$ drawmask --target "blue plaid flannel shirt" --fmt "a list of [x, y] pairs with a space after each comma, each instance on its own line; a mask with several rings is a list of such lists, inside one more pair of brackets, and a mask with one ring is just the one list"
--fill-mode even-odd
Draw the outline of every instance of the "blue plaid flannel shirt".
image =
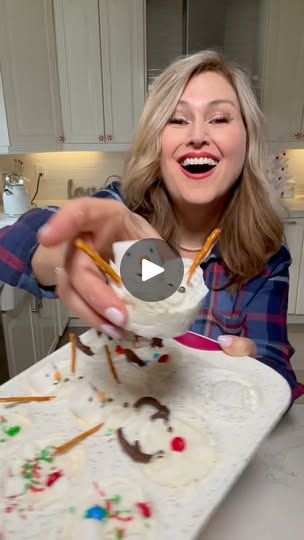
[[[290, 255], [286, 246], [282, 245], [281, 249], [267, 263], [262, 273], [249, 281], [237, 291], [232, 292], [222, 287], [229, 280], [216, 245], [202, 265], [204, 279], [209, 291], [202, 304], [200, 315], [191, 328], [193, 332], [215, 339], [222, 334], [227, 334], [247, 337], [255, 341], [257, 348], [257, 359], [280, 373], [288, 382], [292, 390], [293, 400], [304, 394], [304, 385], [298, 383], [290, 362], [294, 350], [288, 341], [286, 320], [288, 299]], [[32, 209], [13, 225], [0, 229], [0, 280], [27, 291], [37, 297], [55, 298], [55, 293], [53, 287], [42, 287], [34, 278], [31, 267], [31, 259], [38, 245], [36, 235], [39, 228], [58, 210], [54, 207]], [[96, 193], [94, 197], [115, 199], [122, 202], [118, 183], [114, 181], [111, 185]]]

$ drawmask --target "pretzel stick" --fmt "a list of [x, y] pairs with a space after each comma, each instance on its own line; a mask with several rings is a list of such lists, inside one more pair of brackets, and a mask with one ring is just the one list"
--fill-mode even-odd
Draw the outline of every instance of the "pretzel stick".
[[120, 381], [116, 370], [113, 363], [111, 353], [108, 346], [106, 345], [104, 345], [105, 350], [106, 354], [107, 361], [112, 374], [117, 383], [120, 383]]
[[0, 397], [0, 403], [19, 403], [38, 402], [49, 401], [53, 399], [57, 396], [16, 396], [14, 397]]
[[74, 242], [75, 247], [79, 248], [87, 254], [95, 263], [99, 268], [113, 279], [117, 284], [121, 284], [121, 278], [107, 262], [99, 255], [97, 251], [96, 251], [79, 238], [77, 238]]
[[93, 434], [99, 430], [103, 425], [103, 423], [101, 423], [86, 431], [75, 437], [69, 441], [55, 448], [54, 455], [58, 455], [64, 453], [72, 448], [79, 443], [92, 434]]
[[221, 230], [220, 228], [215, 228], [207, 238], [201, 250], [196, 256], [189, 270], [187, 284], [189, 284], [192, 276], [194, 273], [196, 269], [206, 256], [215, 244], [220, 234]]
[[76, 371], [76, 339], [75, 334], [71, 333], [70, 332], [69, 337], [71, 348], [71, 373], [75, 375]]

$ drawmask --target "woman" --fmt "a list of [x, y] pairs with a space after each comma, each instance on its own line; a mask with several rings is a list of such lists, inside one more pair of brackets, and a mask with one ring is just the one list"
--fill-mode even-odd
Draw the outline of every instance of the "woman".
[[118, 338], [126, 320], [126, 310], [89, 258], [71, 247], [71, 240], [79, 234], [106, 258], [110, 257], [112, 243], [116, 240], [144, 238], [159, 235], [177, 248], [182, 256], [194, 257], [213, 227], [220, 225], [222, 231], [218, 244], [203, 263], [204, 278], [209, 290], [198, 320], [194, 323], [192, 330], [218, 340], [224, 351], [235, 356], [251, 355], [272, 367], [283, 375], [291, 386], [294, 399], [304, 392], [304, 388], [298, 384], [289, 362], [293, 350], [287, 339], [288, 268], [291, 262], [289, 252], [283, 244], [283, 227], [271, 204], [266, 178], [260, 111], [246, 77], [238, 68], [226, 64], [218, 53], [205, 51], [175, 61], [154, 83], [137, 129], [121, 185], [114, 184], [98, 193], [97, 197], [70, 202], [39, 231], [38, 237], [40, 244], [36, 243], [36, 230], [53, 215], [50, 209], [33, 210], [19, 222], [14, 231], [7, 230], [1, 244], [10, 251], [15, 234], [18, 238], [25, 227], [23, 253], [28, 252], [25, 268], [3, 278], [40, 296], [54, 296], [53, 286], [57, 284], [57, 293], [71, 310], [90, 325]]

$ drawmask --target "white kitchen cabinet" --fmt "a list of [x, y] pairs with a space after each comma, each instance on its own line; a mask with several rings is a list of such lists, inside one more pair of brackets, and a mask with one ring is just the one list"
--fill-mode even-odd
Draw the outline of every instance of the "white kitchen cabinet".
[[69, 322], [70, 318], [70, 312], [60, 300], [58, 300], [54, 303], [56, 303], [56, 309], [57, 313], [56, 317], [57, 321], [57, 333], [60, 338], [63, 334]]
[[24, 290], [16, 290], [16, 305], [15, 309], [8, 311], [2, 313], [2, 322], [6, 348], [9, 373], [10, 378], [21, 372], [39, 360], [37, 342], [34, 338], [33, 320], [31, 316], [31, 298]]
[[292, 260], [292, 264], [290, 268], [290, 282], [288, 308], [288, 314], [293, 315], [304, 315], [304, 271], [303, 267], [304, 259], [304, 219], [299, 219], [295, 220], [286, 220], [284, 226], [284, 230], [287, 244], [291, 254]]
[[267, 0], [270, 6], [267, 39], [265, 45], [265, 61], [263, 78], [262, 107], [266, 116], [269, 140], [282, 143], [284, 147], [304, 147], [304, 125], [303, 121], [304, 101], [304, 0]]
[[54, 8], [58, 69], [63, 123], [64, 149], [78, 148], [103, 149], [123, 150], [129, 145], [133, 132], [144, 103], [144, 0], [64, 0], [54, 0]]
[[6, 112], [10, 152], [43, 151], [60, 149], [62, 132], [56, 55], [52, 0], [0, 0], [0, 63], [1, 67], [4, 101]]
[[0, 70], [0, 153], [6, 153], [8, 150], [9, 144], [9, 140], [7, 126], [7, 121], [5, 105], [4, 98], [2, 81], [1, 68]]
[[98, 0], [54, 0], [54, 8], [60, 91], [65, 144], [74, 143], [96, 144], [105, 131], [104, 124], [102, 78], [101, 70], [100, 39]]
[[63, 332], [68, 321], [67, 315], [68, 311], [64, 308], [59, 300], [50, 300], [46, 299], [40, 300], [22, 290], [14, 289], [15, 301], [15, 307], [2, 312], [2, 321], [7, 354], [9, 373], [10, 377], [14, 376], [35, 363], [52, 352], [56, 347], [59, 337]]
[[144, 7], [144, 0], [100, 0], [100, 12], [101, 46], [103, 77], [105, 125], [105, 143], [130, 143], [133, 132], [143, 108], [145, 97], [144, 26], [145, 28]]
[[33, 297], [32, 302], [32, 312], [33, 326], [35, 334], [34, 339], [37, 345], [38, 355], [39, 359], [43, 358], [52, 352], [56, 347], [59, 336], [58, 331], [57, 314], [56, 301], [47, 299], [39, 300]]

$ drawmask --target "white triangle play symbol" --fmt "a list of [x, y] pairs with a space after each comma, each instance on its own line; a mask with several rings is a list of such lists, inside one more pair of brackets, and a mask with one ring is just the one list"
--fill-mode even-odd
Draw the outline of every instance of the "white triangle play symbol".
[[164, 268], [144, 258], [142, 260], [142, 281], [144, 282], [164, 272]]

